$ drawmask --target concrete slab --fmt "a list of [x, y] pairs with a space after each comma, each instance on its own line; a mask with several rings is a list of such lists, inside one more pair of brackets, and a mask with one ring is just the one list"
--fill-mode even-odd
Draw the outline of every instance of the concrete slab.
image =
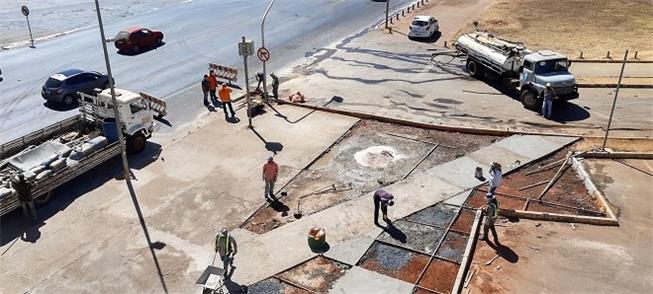
[[[459, 187], [462, 189], [467, 189], [475, 186], [481, 183], [479, 180], [474, 177], [474, 174], [476, 167], [488, 166], [486, 162], [479, 162], [465, 156], [438, 166], [433, 172], [432, 176], [440, 178], [446, 182]], [[475, 152], [482, 152], [484, 149]]]
[[525, 135], [514, 135], [496, 143], [496, 146], [510, 151], [522, 157], [532, 159], [541, 157], [577, 140], [577, 137], [559, 137], [547, 136]]
[[[372, 192], [360, 197], [326, 209], [263, 234], [243, 244], [241, 252], [235, 262], [236, 266], [251, 270], [234, 273], [234, 279], [246, 284], [254, 283], [300, 263], [314, 256], [307, 246], [307, 233], [314, 226], [325, 228], [330, 246], [334, 247], [371, 231], [375, 228], [373, 220]], [[465, 157], [454, 160], [434, 167], [423, 173], [386, 187], [388, 191], [395, 194], [397, 204], [389, 209], [389, 216], [393, 219], [401, 218], [458, 194], [478, 184], [478, 180], [474, 178], [475, 167], [481, 164]], [[520, 142], [527, 144], [534, 141], [539, 142], [546, 141], [530, 136], [518, 136], [510, 142], [509, 146], [520, 146]], [[554, 142], [546, 140], [549, 147], [541, 149], [535, 156], [542, 156], [554, 150]], [[538, 157], [529, 157], [519, 165], [527, 164]], [[442, 177], [468, 187], [464, 188], [450, 183]], [[282, 253], [278, 249], [278, 244], [284, 244], [286, 249]], [[465, 178], [458, 180], [455, 175]]]
[[458, 206], [462, 206], [468, 198], [471, 192], [471, 190], [467, 191], [465, 191], [458, 194], [457, 195], [447, 199], [443, 202], [446, 204]]
[[353, 267], [342, 278], [337, 281], [329, 292], [333, 294], [345, 294], [349, 293], [353, 294], [366, 293], [395, 293], [399, 294], [404, 293], [412, 293], [413, 285], [409, 283], [396, 279], [359, 267]]
[[366, 234], [344, 241], [330, 247], [330, 248], [324, 255], [328, 257], [349, 265], [355, 265], [365, 253], [382, 231], [380, 228], [376, 228]]

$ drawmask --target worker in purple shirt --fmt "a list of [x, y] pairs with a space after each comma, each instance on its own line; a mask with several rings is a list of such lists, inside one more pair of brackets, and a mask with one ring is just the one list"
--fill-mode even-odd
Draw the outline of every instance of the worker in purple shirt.
[[383, 220], [388, 223], [391, 222], [387, 216], [387, 207], [394, 205], [394, 200], [393, 202], [394, 196], [390, 193], [389, 193], [382, 189], [380, 189], [375, 192], [373, 197], [374, 201], [374, 221], [375, 225], [379, 225], [378, 219], [379, 211], [379, 207], [383, 214]]

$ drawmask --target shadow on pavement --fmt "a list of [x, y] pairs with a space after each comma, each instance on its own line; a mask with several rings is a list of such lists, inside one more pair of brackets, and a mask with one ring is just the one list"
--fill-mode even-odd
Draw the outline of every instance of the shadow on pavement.
[[78, 103], [74, 103], [70, 105], [66, 105], [62, 103], [58, 103], [46, 101], [42, 105], [49, 109], [55, 111], [64, 112], [72, 110], [78, 107]]
[[427, 38], [421, 38], [409, 37], [406, 35], [398, 31], [393, 31], [394, 33], [398, 33], [407, 36], [410, 40], [423, 43], [431, 43], [431, 44], [436, 42], [441, 38], [442, 34], [440, 31], [435, 32], [433, 35]]
[[274, 153], [275, 155], [279, 152], [283, 150], [284, 145], [278, 142], [269, 142], [258, 133], [255, 128], [251, 127], [252, 132], [265, 144], [266, 151], [267, 150]]
[[[123, 178], [121, 156], [117, 156], [53, 190], [50, 197], [45, 203], [37, 204], [37, 210], [38, 220], [34, 222], [23, 216], [21, 208], [18, 208], [11, 212], [1, 217], [0, 228], [0, 246], [3, 246], [19, 238], [25, 241], [34, 243], [40, 238], [41, 234], [39, 230], [40, 227], [46, 225], [45, 221], [55, 215], [59, 212], [64, 210], [78, 198], [96, 189], [112, 179], [119, 179]], [[150, 142], [146, 145], [146, 149], [140, 154], [130, 156], [129, 161], [131, 170], [140, 170], [158, 159], [161, 151], [161, 146], [155, 143]]]
[[158, 49], [158, 48], [163, 46], [167, 43], [163, 42], [161, 44], [157, 44], [153, 46], [147, 48], [143, 48], [137, 51], [135, 50], [118, 50], [117, 53], [124, 56], [134, 56], [142, 54], [148, 52], [152, 50]]

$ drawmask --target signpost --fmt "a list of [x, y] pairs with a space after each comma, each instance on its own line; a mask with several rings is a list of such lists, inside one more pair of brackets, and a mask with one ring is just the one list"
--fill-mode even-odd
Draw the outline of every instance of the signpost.
[[248, 124], [249, 128], [252, 128], [251, 107], [251, 103], [249, 91], [249, 84], [248, 71], [247, 60], [248, 56], [254, 55], [254, 45], [253, 41], [247, 41], [243, 35], [242, 40], [239, 44], [238, 42], [238, 47], [239, 55], [243, 57], [244, 65], [244, 69], [246, 88], [245, 87], [246, 93], [247, 110], [248, 120]]
[[21, 8], [21, 10], [22, 14], [26, 17], [28, 29], [29, 31], [31, 43], [31, 48], [35, 48], [34, 45], [34, 41], [28, 16], [30, 12], [28, 7], [24, 5]]

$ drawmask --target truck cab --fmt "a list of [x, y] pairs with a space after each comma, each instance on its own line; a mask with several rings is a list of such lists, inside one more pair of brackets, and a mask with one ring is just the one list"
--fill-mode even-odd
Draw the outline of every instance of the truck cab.
[[[144, 96], [124, 89], [115, 88], [116, 99], [122, 127], [122, 129], [127, 139], [127, 144], [130, 150], [135, 153], [142, 151], [146, 143], [146, 139], [150, 138], [155, 126], [154, 117], [161, 116], [161, 112], [155, 108], [152, 99], [157, 99], [147, 95]], [[114, 113], [112, 99], [110, 89], [105, 89], [97, 94], [96, 96], [81, 94], [80, 105], [80, 111], [88, 121], [98, 124], [109, 118], [114, 118]]]
[[578, 89], [574, 76], [568, 71], [569, 61], [566, 56], [549, 50], [543, 50], [530, 53], [524, 56], [519, 80], [520, 94], [524, 106], [531, 108], [538, 108], [542, 101], [541, 98], [546, 84], [550, 83], [554, 91], [554, 99], [562, 101], [579, 98]]

